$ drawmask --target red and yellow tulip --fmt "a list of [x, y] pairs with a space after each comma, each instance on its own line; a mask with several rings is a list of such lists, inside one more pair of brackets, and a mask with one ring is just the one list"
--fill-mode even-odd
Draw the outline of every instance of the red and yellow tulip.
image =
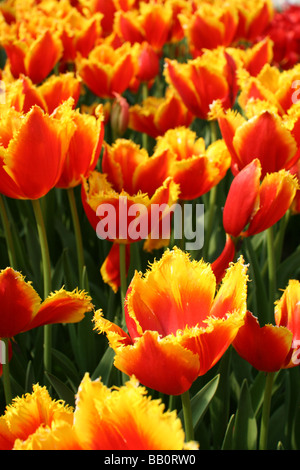
[[247, 312], [245, 323], [240, 329], [233, 343], [234, 347], [241, 357], [242, 357], [258, 370], [266, 372], [274, 372], [284, 368], [289, 368], [294, 367], [300, 364], [299, 354], [300, 344], [300, 338], [299, 319], [300, 311], [299, 307], [300, 303], [300, 283], [296, 280], [290, 280], [280, 299], [276, 302], [274, 315], [275, 319], [275, 325], [269, 324], [261, 326], [256, 318], [249, 312]]
[[103, 318], [101, 310], [95, 313], [95, 328], [100, 332], [106, 333], [110, 346], [115, 350], [115, 366], [129, 376], [134, 375], [144, 385], [167, 394], [178, 395], [188, 390], [199, 375], [203, 375], [219, 360], [233, 340], [242, 324], [246, 310], [247, 280], [246, 267], [241, 259], [236, 263], [231, 265], [223, 279], [220, 289], [216, 293], [216, 280], [210, 265], [203, 262], [191, 261], [187, 254], [176, 248], [171, 251], [166, 251], [160, 260], [153, 263], [146, 275], [136, 272], [129, 286], [125, 302], [126, 321], [128, 334], [116, 325]]
[[271, 0], [260, 0], [253, 2], [245, 0], [235, 0], [234, 3], [237, 9], [239, 18], [235, 39], [239, 41], [239, 39], [252, 41], [264, 34], [270, 24], [274, 14], [274, 7]]
[[114, 98], [114, 93], [122, 94], [129, 86], [134, 76], [136, 67], [134, 58], [131, 52], [131, 48], [130, 43], [126, 42], [116, 49], [107, 43], [100, 44], [92, 50], [87, 58], [82, 57], [77, 59], [76, 64], [78, 73], [82, 80], [93, 93], [98, 96], [104, 98]]
[[19, 78], [20, 75], [28, 76], [34, 84], [41, 83], [47, 77], [62, 56], [63, 48], [59, 35], [55, 30], [48, 29], [48, 25], [40, 25], [36, 28], [37, 25], [29, 25], [28, 30], [24, 30], [28, 23], [23, 22], [18, 32], [13, 30], [11, 34], [1, 39], [2, 46], [3, 46], [7, 55], [7, 60], [6, 67], [11, 73], [14, 78]]
[[15, 199], [38, 199], [48, 193], [57, 183], [60, 177], [69, 146], [75, 127], [71, 117], [72, 111], [71, 107], [63, 104], [61, 108], [61, 120], [56, 119], [53, 115], [46, 114], [39, 106], [32, 106], [29, 112], [25, 114], [17, 111], [13, 108], [7, 108], [1, 113], [0, 148], [0, 193]]
[[144, 100], [141, 104], [137, 103], [129, 108], [129, 128], [148, 135], [154, 138], [164, 134], [168, 130], [180, 126], [184, 126], [188, 127], [194, 120], [194, 116], [186, 107], [173, 89], [169, 87], [166, 90], [164, 97], [160, 97], [150, 96]]
[[[224, 111], [219, 103], [215, 103], [212, 112], [213, 117], [218, 119], [219, 126], [224, 140], [231, 155], [232, 160], [231, 171], [235, 174], [256, 158], [260, 160], [262, 172], [260, 177], [264, 177], [268, 173], [278, 172], [282, 169], [289, 170], [299, 158], [299, 140], [300, 134], [298, 130], [300, 120], [298, 116], [299, 112], [293, 118], [289, 117], [285, 119], [281, 118], [276, 112], [263, 102], [261, 106], [254, 106], [251, 114], [248, 119], [233, 110]], [[251, 111], [251, 105], [248, 110]]]
[[[20, 397], [16, 397], [11, 405], [7, 407], [4, 414], [0, 418], [0, 450], [10, 450], [14, 449], [16, 445], [20, 446], [38, 431], [43, 429], [49, 432], [56, 422], [61, 425], [66, 424], [71, 425], [73, 420], [73, 409], [60, 401], [52, 400], [46, 388], [39, 385], [35, 384], [32, 392]], [[68, 438], [65, 434], [65, 440]]]
[[[71, 188], [81, 184], [82, 178], [86, 177], [94, 170], [99, 158], [102, 146], [104, 134], [104, 129], [102, 109], [102, 105], [99, 105], [97, 112], [97, 117], [87, 114], [81, 114], [78, 109], [72, 111], [71, 116], [75, 129], [70, 141], [69, 146], [60, 177], [55, 186], [61, 188]], [[59, 121], [63, 119], [63, 105], [54, 111], [53, 116]]]
[[291, 206], [298, 188], [298, 183], [295, 177], [292, 176], [290, 172], [283, 170], [265, 175], [261, 182], [261, 177], [262, 171], [259, 159], [255, 159], [246, 166], [235, 176], [230, 187], [223, 210], [223, 224], [225, 232], [235, 237], [247, 237], [261, 232], [274, 225], [277, 221], [281, 219]]
[[6, 105], [9, 107], [14, 107], [16, 111], [27, 113], [29, 112], [32, 106], [37, 105], [46, 113], [51, 114], [58, 106], [62, 104], [70, 98], [73, 98], [73, 107], [76, 106], [80, 96], [81, 84], [80, 80], [72, 73], [65, 73], [67, 74], [52, 75], [39, 86], [33, 84], [30, 78], [22, 75], [18, 79], [5, 83], [6, 101]]
[[197, 450], [199, 445], [195, 442], [185, 442], [185, 436], [180, 419], [174, 411], [166, 411], [160, 400], [154, 400], [147, 396], [147, 391], [133, 378], [120, 388], [108, 388], [99, 380], [91, 380], [87, 372], [78, 389], [76, 396], [76, 405], [74, 410], [63, 402], [52, 400], [46, 388], [38, 385], [33, 385], [33, 392], [21, 397], [16, 398], [0, 418], [0, 449], [5, 450], [111, 450], [115, 451], [130, 450]]
[[211, 4], [207, 2], [199, 4], [195, 11], [180, 15], [179, 18], [189, 44], [190, 51], [194, 57], [202, 54], [204, 49], [214, 49], [220, 46], [230, 46], [235, 36], [238, 24], [238, 16], [237, 11], [234, 6], [222, 3], [219, 4], [215, 2]]
[[124, 41], [132, 44], [136, 43], [148, 42], [155, 51], [160, 52], [167, 41], [169, 37], [170, 29], [170, 25], [172, 24], [173, 12], [170, 6], [154, 2], [148, 3], [142, 2], [139, 6], [139, 8], [124, 12], [125, 11], [119, 10], [115, 14], [114, 28], [116, 32]]
[[207, 50], [202, 56], [184, 63], [180, 63], [175, 60], [165, 59], [165, 77], [168, 84], [175, 88], [186, 107], [197, 117], [207, 120], [211, 106], [215, 100], [220, 100], [224, 109], [232, 107], [235, 101], [237, 92], [236, 71], [237, 66], [232, 56], [223, 48], [218, 48], [211, 51]]
[[299, 84], [300, 78], [300, 68], [298, 65], [286, 71], [280, 72], [278, 68], [269, 64], [265, 64], [256, 77], [250, 76], [244, 72], [241, 75], [239, 81], [239, 85], [241, 89], [241, 93], [239, 97], [239, 103], [242, 108], [246, 109], [248, 102], [254, 99], [269, 103], [276, 108], [279, 115], [284, 116], [293, 106], [298, 100], [299, 91], [295, 85]]
[[185, 127], [176, 127], [178, 128], [168, 130], [163, 136], [158, 137], [155, 152], [162, 153], [164, 149], [168, 149], [168, 173], [180, 187], [180, 198], [184, 200], [189, 200], [194, 199], [206, 193], [223, 179], [230, 165], [231, 161], [230, 155], [223, 140], [219, 140], [214, 142], [205, 149], [205, 143], [203, 138], [197, 138], [196, 133], [190, 129]]

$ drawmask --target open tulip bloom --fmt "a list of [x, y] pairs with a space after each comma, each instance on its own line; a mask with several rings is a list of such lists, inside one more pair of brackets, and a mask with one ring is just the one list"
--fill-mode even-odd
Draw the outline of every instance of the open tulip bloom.
[[[160, 400], [152, 400], [145, 389], [133, 378], [122, 387], [109, 389], [99, 380], [92, 381], [87, 372], [77, 390], [75, 410], [61, 401], [52, 400], [46, 387], [42, 387], [38, 384], [33, 385], [33, 392], [17, 399], [7, 408], [5, 414], [0, 417], [0, 445], [3, 450], [115, 450], [196, 450], [199, 446], [194, 442], [185, 442], [185, 436], [180, 419], [174, 412], [164, 410], [164, 406]], [[19, 414], [30, 416], [30, 420], [21, 420]]]
[[216, 279], [209, 264], [190, 260], [187, 254], [176, 247], [173, 251], [166, 251], [161, 260], [153, 263], [145, 276], [136, 272], [129, 286], [125, 302], [127, 333], [118, 326], [104, 318], [101, 311], [95, 312], [95, 327], [98, 331], [106, 333], [110, 345], [115, 351], [115, 366], [128, 375], [134, 375], [143, 385], [167, 394], [174, 395], [182, 394], [188, 390], [197, 377], [204, 374], [215, 365], [232, 342], [244, 320], [246, 311], [247, 269], [242, 259], [230, 266], [222, 282], [220, 289], [216, 292]]
[[300, 393], [300, 243], [300, 6], [277, 8], [277, 0], [5, 0], [0, 1], [0, 226], [0, 450], [108, 450], [104, 464], [146, 463], [146, 457], [122, 456], [117, 451], [151, 450], [149, 464], [195, 464], [199, 450], [300, 450]]

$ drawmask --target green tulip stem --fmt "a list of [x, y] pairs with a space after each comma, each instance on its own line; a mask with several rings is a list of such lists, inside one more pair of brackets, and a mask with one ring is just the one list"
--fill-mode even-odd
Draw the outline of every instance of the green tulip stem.
[[271, 323], [274, 312], [274, 305], [276, 290], [276, 257], [274, 243], [274, 234], [273, 227], [269, 227], [267, 230], [267, 240], [268, 262], [268, 266], [269, 288], [269, 299], [270, 315], [269, 320]]
[[182, 394], [181, 395], [182, 408], [184, 420], [185, 435], [186, 441], [187, 442], [194, 440], [194, 433], [192, 417], [192, 411], [191, 407], [190, 394], [188, 389], [187, 391]]
[[125, 302], [125, 298], [127, 290], [127, 284], [126, 263], [126, 244], [119, 243], [119, 254], [120, 276], [120, 283], [121, 301], [122, 309], [123, 321], [125, 325], [125, 310], [124, 306]]
[[[51, 267], [49, 251], [47, 238], [45, 226], [42, 212], [40, 202], [40, 200], [32, 200], [32, 203], [36, 220], [38, 233], [39, 237], [42, 257], [43, 274], [44, 286], [44, 299], [47, 298], [51, 291]], [[52, 365], [51, 362], [52, 333], [51, 325], [44, 325], [44, 366], [46, 371], [51, 372]]]
[[271, 406], [272, 390], [274, 379], [275, 372], [269, 372], [266, 376], [266, 380], [263, 405], [261, 423], [260, 435], [259, 448], [261, 450], [267, 450], [268, 433], [269, 427], [270, 410]]
[[16, 259], [14, 246], [13, 239], [11, 231], [10, 223], [8, 217], [4, 201], [2, 196], [0, 194], [0, 213], [4, 229], [7, 246], [10, 266], [14, 269], [16, 269], [17, 264], [16, 263]]
[[85, 266], [84, 258], [84, 254], [81, 230], [79, 218], [76, 203], [75, 196], [73, 188], [68, 188], [67, 191], [70, 208], [72, 216], [76, 242], [77, 254], [79, 277], [79, 285], [82, 290], [84, 288], [83, 281], [84, 266]]

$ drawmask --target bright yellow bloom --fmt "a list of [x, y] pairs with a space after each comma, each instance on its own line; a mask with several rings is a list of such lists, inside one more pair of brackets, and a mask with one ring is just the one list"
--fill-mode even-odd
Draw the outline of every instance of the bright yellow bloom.
[[[120, 388], [107, 388], [100, 380], [92, 381], [87, 372], [78, 389], [76, 397], [76, 406], [73, 414], [58, 416], [51, 420], [46, 418], [44, 426], [40, 426], [26, 438], [26, 433], [15, 442], [14, 449], [19, 450], [170, 450], [197, 449], [197, 444], [193, 442], [184, 443], [185, 436], [181, 422], [175, 412], [165, 411], [164, 406], [160, 400], [153, 400], [148, 396], [145, 388], [140, 386], [137, 381], [133, 378]], [[18, 407], [16, 420], [20, 414], [24, 417], [22, 410]], [[21, 404], [23, 399], [19, 399]]]
[[52, 400], [46, 388], [39, 385], [40, 384], [34, 384], [32, 393], [14, 399], [11, 405], [6, 408], [4, 415], [0, 417], [0, 450], [9, 450], [14, 449], [14, 443], [26, 441], [30, 435], [34, 434], [39, 429], [51, 428], [54, 422], [66, 423], [71, 425], [73, 421], [73, 412], [71, 408], [60, 401]]

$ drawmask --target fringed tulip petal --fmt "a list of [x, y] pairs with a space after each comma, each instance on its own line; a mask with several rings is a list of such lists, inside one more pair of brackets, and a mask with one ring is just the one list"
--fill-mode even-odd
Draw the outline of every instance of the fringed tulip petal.
[[[290, 280], [280, 299], [276, 302], [275, 309], [275, 321], [278, 326], [283, 326], [289, 329], [293, 334], [294, 338], [298, 341], [300, 340], [300, 282], [297, 280]], [[300, 343], [297, 344], [300, 346]]]
[[293, 335], [291, 331], [284, 327], [279, 327], [269, 324], [261, 327], [257, 319], [248, 311], [245, 320], [245, 324], [240, 329], [233, 343], [233, 345], [238, 354], [258, 370], [266, 372], [272, 372], [280, 370], [284, 365], [291, 349]]
[[[114, 292], [117, 292], [121, 284], [120, 277], [120, 269], [119, 244], [113, 244], [109, 252], [102, 265], [100, 270], [103, 281], [108, 284], [112, 288]], [[130, 262], [130, 245], [126, 245], [126, 272], [128, 275], [128, 271]]]
[[238, 165], [240, 169], [250, 162], [255, 158], [260, 159], [262, 167], [262, 177], [269, 173], [277, 171], [283, 168], [287, 169], [293, 165], [295, 155], [297, 151], [296, 143], [289, 130], [284, 128], [281, 124], [280, 119], [270, 112], [266, 111], [248, 121], [245, 124], [238, 128], [233, 139], [233, 145], [238, 156], [239, 156]]
[[85, 292], [76, 290], [72, 292], [64, 291], [66, 290], [62, 289], [54, 293], [53, 293], [45, 300], [42, 303], [36, 314], [33, 318], [29, 326], [30, 329], [47, 324], [60, 323], [73, 323], [81, 321], [84, 317], [85, 313], [90, 312], [93, 308], [93, 304], [91, 303], [91, 299]]
[[97, 330], [106, 333], [110, 345], [116, 353], [114, 362], [117, 368], [129, 375], [134, 375], [144, 385], [164, 393], [178, 395], [188, 390], [198, 375], [206, 372], [217, 362], [236, 336], [238, 329], [243, 323], [246, 310], [246, 298], [247, 268], [243, 263], [243, 259], [229, 267], [220, 288], [215, 296], [216, 280], [210, 266], [202, 261], [191, 261], [188, 255], [175, 247], [172, 251], [166, 250], [160, 261], [155, 261], [145, 276], [136, 272], [129, 286], [125, 301], [125, 317], [128, 330], [128, 335], [116, 325], [98, 316], [95, 318]]
[[247, 286], [248, 277], [247, 272], [247, 268], [242, 257], [235, 263], [232, 263], [228, 269], [223, 279], [215, 298], [210, 312], [210, 316], [223, 319], [232, 312], [240, 312], [243, 316], [246, 312]]
[[[36, 199], [42, 197], [54, 187], [60, 175], [68, 147], [74, 128], [69, 116], [67, 106], [60, 122], [45, 113], [38, 107], [34, 106], [26, 116], [24, 117], [18, 130], [13, 136], [6, 149], [3, 157], [5, 166], [3, 167], [8, 174], [19, 188], [19, 195], [15, 195], [16, 198]], [[6, 194], [5, 187], [1, 188], [1, 192]], [[1, 181], [2, 187], [5, 181]]]
[[143, 335], [135, 341], [134, 345], [118, 349], [115, 358], [115, 366], [129, 376], [135, 375], [142, 384], [149, 387], [171, 395], [178, 395], [183, 393], [188, 390], [198, 375], [199, 369], [199, 359], [197, 355], [181, 346], [179, 342], [170, 338], [160, 338], [156, 331], [146, 331]]
[[160, 400], [152, 400], [148, 397], [145, 388], [140, 386], [133, 378], [122, 387], [114, 389], [108, 389], [99, 381], [92, 382], [86, 373], [77, 394], [74, 429], [82, 448], [93, 450], [176, 450], [184, 449], [184, 434], [180, 421], [174, 412], [165, 411], [164, 406]]
[[216, 283], [219, 284], [225, 274], [227, 269], [234, 259], [236, 252], [236, 246], [233, 240], [230, 235], [226, 234], [226, 240], [224, 248], [218, 258], [213, 262], [211, 266], [214, 274], [216, 278]]
[[73, 429], [69, 423], [65, 423], [63, 421], [56, 423], [52, 423], [52, 427], [41, 425], [36, 432], [30, 435], [26, 440], [16, 439], [12, 450], [19, 450], [40, 451], [44, 450], [48, 451], [67, 450], [85, 450], [80, 445]]
[[290, 207], [296, 194], [298, 188], [298, 184], [295, 178], [287, 171], [283, 170], [279, 172], [266, 175], [262, 182], [259, 193], [259, 207], [253, 216], [245, 235], [248, 236], [261, 232], [270, 227], [283, 217]]
[[0, 338], [9, 338], [14, 336], [24, 330], [30, 324], [33, 312], [35, 313], [39, 308], [41, 300], [39, 296], [29, 282], [28, 284], [22, 275], [11, 268], [7, 268], [0, 272], [0, 301], [1, 305], [0, 324]]
[[234, 179], [228, 192], [223, 212], [223, 224], [225, 232], [235, 237], [239, 236], [250, 219], [258, 203], [261, 171], [261, 166], [259, 160], [255, 159], [240, 171]]
[[[73, 412], [71, 408], [66, 406], [60, 401], [52, 400], [46, 388], [37, 384], [33, 386], [33, 393], [14, 398], [12, 404], [6, 408], [5, 413], [0, 419], [0, 434], [10, 442], [13, 435], [13, 444], [17, 440], [25, 441], [29, 436], [33, 434], [38, 430], [40, 426], [48, 426], [57, 421], [71, 424], [73, 420]], [[9, 429], [9, 435], [6, 430], [3, 421], [6, 423]]]
[[241, 327], [244, 323], [244, 315], [239, 312], [231, 310], [227, 318], [210, 318], [207, 322], [207, 326], [202, 328], [201, 331], [193, 331], [193, 330], [184, 332], [182, 338], [179, 340], [181, 345], [198, 356], [200, 365], [199, 376], [206, 374], [220, 359], [232, 343]]
[[59, 39], [56, 38], [49, 30], [44, 32], [41, 36], [32, 43], [28, 51], [28, 54], [25, 58], [26, 73], [34, 83], [39, 83], [47, 77], [58, 61], [62, 54], [62, 45]]
[[[128, 325], [130, 336], [134, 337], [148, 330], [156, 331], [163, 336], [175, 334], [177, 330], [183, 330], [186, 326], [191, 327], [202, 324], [209, 314], [215, 291], [215, 279], [209, 265], [203, 262], [191, 262], [187, 254], [176, 248], [166, 252], [162, 259], [153, 263], [150, 270], [146, 273], [144, 278], [137, 272], [131, 283], [131, 288], [126, 301], [126, 314], [134, 320], [139, 327], [136, 332]], [[164, 315], [159, 314], [163, 311]]]

